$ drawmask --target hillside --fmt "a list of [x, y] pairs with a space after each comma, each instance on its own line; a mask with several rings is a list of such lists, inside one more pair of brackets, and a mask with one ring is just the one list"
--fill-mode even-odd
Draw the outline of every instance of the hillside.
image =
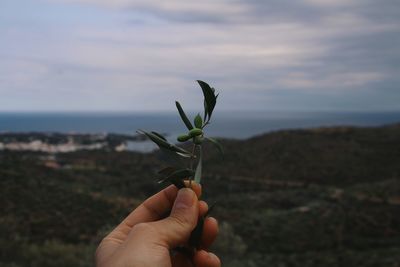
[[211, 155], [208, 162], [210, 171], [223, 175], [230, 175], [234, 173], [238, 176], [251, 177], [257, 179], [292, 180], [310, 183], [342, 185], [363, 182], [374, 181], [381, 179], [393, 178], [400, 173], [400, 125], [391, 125], [386, 127], [370, 128], [354, 128], [350, 127], [320, 128], [305, 130], [279, 131], [259, 136], [243, 141], [226, 141], [224, 145], [227, 153], [223, 164], [224, 168], [219, 168], [219, 163], [223, 163], [216, 154]]
[[[220, 220], [221, 234], [214, 248], [223, 259], [224, 266], [400, 266], [400, 173], [400, 124], [382, 127], [367, 128], [337, 127], [273, 132], [246, 140], [221, 140], [225, 147], [225, 156], [223, 160], [211, 146], [205, 159], [204, 198], [211, 203], [217, 200], [218, 204], [213, 214]], [[161, 188], [155, 182], [154, 172], [164, 164], [160, 153], [145, 154], [130, 152], [84, 151], [53, 155], [37, 152], [0, 152], [0, 246], [0, 266], [92, 266], [92, 256], [96, 245], [104, 234], [141, 201]]]

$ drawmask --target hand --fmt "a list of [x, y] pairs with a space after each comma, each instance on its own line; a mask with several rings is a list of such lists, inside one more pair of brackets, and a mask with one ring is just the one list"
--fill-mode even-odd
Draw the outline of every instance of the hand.
[[[208, 209], [207, 204], [203, 201], [198, 201], [198, 197], [201, 193], [201, 187], [197, 184], [193, 184], [192, 189], [186, 188], [178, 190], [175, 186], [170, 186], [151, 197], [144, 202], [137, 208], [126, 218], [107, 236], [101, 242], [96, 252], [96, 259], [97, 267], [145, 267], [149, 266], [154, 267], [187, 267], [191, 266], [200, 267], [218, 267], [221, 265], [218, 257], [211, 253], [205, 251], [214, 241], [218, 232], [218, 223], [214, 218], [210, 217], [206, 218], [204, 223], [203, 234], [201, 238], [201, 246], [202, 250], [197, 250], [191, 258], [179, 252], [171, 252], [171, 250], [179, 246], [186, 245], [190, 236], [191, 232], [197, 224], [198, 216], [206, 213]], [[170, 216], [164, 217], [171, 211]]]

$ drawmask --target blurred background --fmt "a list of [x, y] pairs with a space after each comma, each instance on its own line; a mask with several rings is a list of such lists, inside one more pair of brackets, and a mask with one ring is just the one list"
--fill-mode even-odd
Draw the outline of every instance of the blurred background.
[[220, 235], [213, 249], [227, 266], [400, 266], [400, 5], [399, 1], [343, 0], [189, 1], [125, 0], [1, 0], [0, 8], [0, 266], [93, 266], [93, 253], [102, 237], [143, 200], [162, 188], [156, 181], [156, 171], [165, 165], [165, 156], [149, 142], [136, 134], [137, 129], [158, 130], [171, 141], [186, 130], [175, 109], [174, 101], [178, 99], [191, 118], [203, 109], [202, 93], [196, 79], [205, 80], [220, 93], [208, 134], [217, 138], [225, 147], [226, 154], [223, 159], [213, 147], [206, 147], [203, 181], [205, 201], [218, 203], [212, 215], [220, 221]]

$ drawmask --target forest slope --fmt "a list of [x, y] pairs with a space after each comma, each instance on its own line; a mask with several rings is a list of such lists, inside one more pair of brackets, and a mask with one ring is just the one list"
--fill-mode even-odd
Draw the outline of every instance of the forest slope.
[[[211, 146], [204, 163], [204, 199], [210, 202], [219, 202], [212, 215], [219, 219], [221, 227], [220, 236], [214, 248], [222, 258], [225, 266], [399, 266], [400, 262], [400, 125], [370, 128], [337, 127], [273, 132], [246, 140], [221, 140], [225, 147], [226, 152], [223, 160]], [[42, 153], [1, 151], [0, 159], [0, 266], [91, 266], [94, 250], [101, 237], [115, 225], [144, 199], [162, 187], [154, 182], [156, 170], [163, 166], [163, 155], [158, 152], [148, 154], [99, 150], [50, 155]]]

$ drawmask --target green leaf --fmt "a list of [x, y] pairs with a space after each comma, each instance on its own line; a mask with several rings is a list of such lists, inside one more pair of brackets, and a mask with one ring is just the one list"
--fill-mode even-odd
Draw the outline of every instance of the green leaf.
[[209, 141], [216, 146], [219, 151], [223, 156], [224, 154], [223, 146], [220, 143], [220, 142], [213, 138], [207, 137], [204, 138]]
[[208, 116], [207, 109], [207, 104], [205, 100], [204, 101], [204, 114], [203, 121], [206, 122], [207, 120], [207, 114]]
[[200, 184], [201, 180], [202, 170], [202, 153], [201, 146], [198, 148], [200, 148], [199, 153], [200, 153], [197, 166], [196, 169], [194, 177], [194, 180], [195, 182]]
[[201, 116], [199, 115], [201, 114], [197, 114], [197, 115], [194, 120], [195, 127], [198, 128], [202, 128], [203, 124], [203, 121]]
[[170, 181], [171, 183], [175, 185], [178, 189], [185, 188], [186, 186], [183, 179], [176, 178], [172, 178]]
[[209, 121], [211, 118], [211, 116], [216, 104], [216, 100], [217, 98], [215, 95], [215, 89], [210, 87], [206, 82], [199, 80], [197, 80], [197, 81], [202, 89], [204, 97], [205, 103], [205, 114], [207, 114]]
[[154, 131], [150, 132], [164, 140], [165, 141], [167, 141], [167, 139], [162, 135], [161, 134]]
[[190, 121], [186, 115], [182, 107], [178, 101], [175, 102], [175, 103], [181, 118], [184, 123], [188, 129], [189, 130], [191, 130], [193, 127]]
[[172, 159], [176, 156], [182, 157], [185, 158], [191, 158], [192, 156], [191, 152], [190, 154], [177, 152], [176, 151], [172, 151], [169, 149], [162, 147], [160, 147], [160, 150], [168, 157], [170, 158], [168, 159]]
[[203, 216], [199, 216], [197, 224], [193, 231], [192, 231], [189, 239], [189, 243], [192, 247], [199, 248], [201, 244], [201, 237], [203, 232], [204, 224], [205, 220], [213, 210], [216, 204], [216, 202], [214, 202], [208, 209], [208, 210]]
[[166, 167], [158, 171], [158, 174], [164, 175], [168, 175], [167, 176], [171, 174], [175, 171], [176, 171], [176, 168], [171, 166], [167, 166], [169, 167]]
[[204, 217], [202, 216], [201, 215], [198, 219], [197, 225], [196, 226], [191, 233], [189, 240], [189, 244], [191, 247], [200, 248], [201, 242], [201, 237], [203, 232], [204, 222]]
[[217, 203], [218, 202], [213, 202], [215, 203], [212, 203], [209, 207], [207, 211], [203, 216], [205, 218], [209, 216], [214, 209]]
[[175, 152], [175, 153], [183, 156], [184, 155], [187, 157], [191, 157], [192, 154], [188, 151], [180, 147], [174, 145], [161, 138], [157, 135], [152, 133], [141, 130], [139, 130], [136, 132], [143, 134], [145, 134], [147, 137], [161, 148], [162, 148]]
[[147, 132], [143, 130], [138, 130], [137, 132], [141, 134], [145, 134], [148, 138], [160, 147], [168, 148], [169, 147], [169, 143], [163, 139], [159, 137], [159, 136], [149, 132]]
[[189, 169], [181, 169], [174, 171], [171, 173], [166, 177], [160, 180], [159, 183], [163, 183], [167, 181], [170, 181], [179, 179], [181, 180], [188, 179], [193, 176], [194, 173], [193, 170]]
[[179, 152], [174, 152], [178, 155], [186, 158], [191, 158], [192, 156], [192, 154], [183, 153]]

